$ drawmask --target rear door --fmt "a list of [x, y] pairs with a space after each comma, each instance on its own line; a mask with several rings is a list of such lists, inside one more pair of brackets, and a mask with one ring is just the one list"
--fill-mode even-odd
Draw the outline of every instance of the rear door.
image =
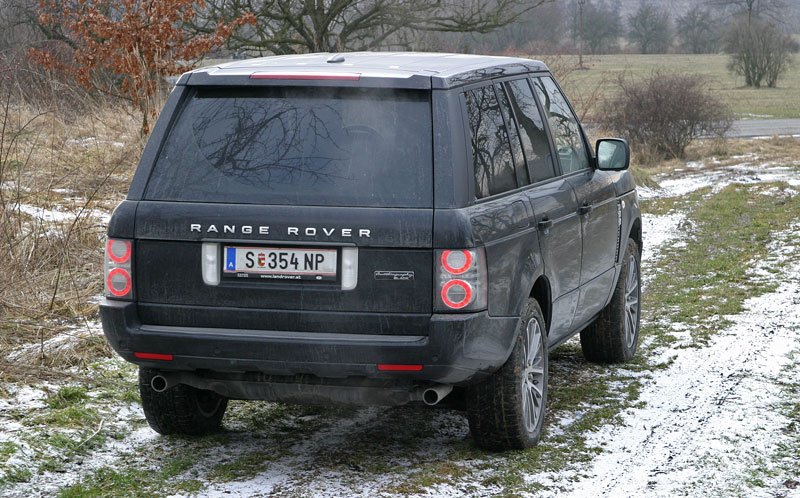
[[579, 327], [599, 312], [606, 303], [613, 283], [614, 268], [620, 218], [612, 179], [609, 173], [595, 170], [591, 165], [591, 157], [579, 123], [568, 102], [551, 77], [542, 77], [534, 80], [537, 92], [545, 108], [553, 137], [556, 144], [561, 169], [572, 186], [576, 195], [583, 241], [580, 280], [581, 291], [574, 322]]
[[534, 186], [527, 190], [528, 199], [534, 211], [545, 272], [550, 284], [553, 301], [552, 319], [549, 333], [551, 342], [556, 342], [569, 332], [577, 304], [580, 279], [582, 246], [580, 222], [576, 213], [577, 205], [572, 185], [558, 174], [558, 165], [552, 153], [552, 147], [529, 78], [510, 80], [504, 83], [518, 123], [529, 174]]
[[[241, 323], [236, 310], [251, 309], [279, 311], [413, 313], [429, 316], [432, 310], [432, 132], [429, 91], [350, 88], [273, 87], [192, 88], [163, 144], [136, 215], [137, 289], [141, 315], [152, 323], [182, 325], [189, 322], [185, 309], [217, 308], [215, 326], [258, 326]], [[327, 314], [319, 314], [317, 327], [324, 330]], [[307, 321], [315, 315], [303, 314]]]

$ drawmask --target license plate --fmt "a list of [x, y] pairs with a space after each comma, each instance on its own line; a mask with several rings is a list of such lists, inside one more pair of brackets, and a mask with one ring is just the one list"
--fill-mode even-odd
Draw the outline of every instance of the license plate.
[[337, 257], [338, 253], [336, 249], [312, 249], [264, 247], [224, 246], [224, 266], [223, 273], [226, 277], [283, 280], [300, 280], [333, 281], [337, 279]]

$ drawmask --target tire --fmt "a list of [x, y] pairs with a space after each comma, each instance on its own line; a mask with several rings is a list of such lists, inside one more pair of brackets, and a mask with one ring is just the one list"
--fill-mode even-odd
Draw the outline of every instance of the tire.
[[198, 389], [184, 384], [178, 384], [162, 392], [155, 391], [151, 386], [151, 380], [159, 372], [150, 368], [139, 367], [139, 386], [142, 404], [146, 419], [151, 428], [162, 435], [176, 434], [199, 435], [217, 432], [220, 428], [222, 419], [227, 407], [228, 399], [211, 391]]
[[611, 301], [594, 322], [580, 333], [581, 345], [584, 356], [588, 361], [603, 363], [615, 363], [630, 360], [636, 352], [640, 329], [641, 278], [640, 265], [640, 255], [636, 241], [628, 239], [619, 279], [616, 285]]
[[548, 356], [545, 324], [540, 307], [534, 299], [529, 299], [511, 355], [505, 364], [487, 380], [467, 388], [467, 414], [471, 433], [477, 446], [485, 450], [498, 451], [529, 448], [537, 444], [541, 437], [547, 398]]

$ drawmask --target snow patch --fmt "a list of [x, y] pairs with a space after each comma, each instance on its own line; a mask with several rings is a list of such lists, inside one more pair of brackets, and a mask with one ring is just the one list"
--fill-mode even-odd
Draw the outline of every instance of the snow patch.
[[80, 216], [98, 218], [103, 224], [107, 224], [110, 219], [111, 214], [103, 210], [95, 209], [87, 210], [79, 208], [73, 211], [65, 211], [59, 206], [49, 209], [37, 206], [26, 204], [15, 204], [10, 207], [11, 211], [17, 210], [30, 216], [38, 221], [50, 224], [63, 224], [71, 222]]
[[103, 140], [105, 139], [99, 139], [96, 137], [84, 137], [86, 138], [72, 139], [67, 139], [65, 142], [66, 145], [72, 145], [86, 148], [91, 147], [95, 147], [105, 145], [109, 145], [115, 148], [122, 148], [126, 145], [122, 142]]
[[690, 163], [692, 172], [679, 175], [656, 176], [660, 189], [638, 188], [640, 198], [647, 199], [684, 196], [706, 187], [711, 187], [713, 192], [718, 192], [732, 183], [753, 184], [761, 183], [784, 182], [793, 187], [800, 186], [800, 174], [795, 167], [800, 166], [800, 161], [780, 162], [770, 161], [756, 164], [757, 157], [754, 153], [740, 156], [732, 156], [733, 160], [747, 160], [735, 165], [708, 170], [703, 168], [702, 163]]
[[102, 326], [98, 321], [93, 322], [88, 322], [84, 327], [74, 327], [63, 332], [47, 340], [40, 343], [32, 343], [21, 346], [7, 355], [6, 360], [10, 362], [32, 364], [36, 364], [41, 357], [52, 357], [68, 352], [84, 341], [93, 337], [103, 337]]
[[681, 232], [679, 228], [685, 222], [686, 218], [685, 213], [676, 212], [664, 215], [652, 215], [646, 213], [642, 214], [642, 232], [643, 244], [642, 265], [650, 263], [655, 260], [660, 253], [681, 237]]
[[[708, 347], [683, 349], [671, 357], [672, 363], [667, 369], [653, 372], [652, 379], [644, 384], [639, 400], [645, 407], [626, 410], [621, 425], [607, 426], [589, 436], [587, 444], [603, 446], [606, 451], [596, 458], [592, 467], [572, 491], [571, 496], [663, 496], [752, 495], [755, 491], [747, 488], [746, 478], [755, 465], [770, 470], [776, 465], [769, 459], [792, 435], [782, 431], [790, 422], [779, 410], [783, 394], [780, 382], [800, 380], [800, 373], [794, 368], [792, 380], [785, 377], [790, 360], [787, 355], [800, 346], [800, 263], [795, 262], [785, 275], [785, 280], [776, 291], [747, 300], [742, 314], [728, 318], [734, 325], [713, 337]], [[770, 485], [777, 490], [783, 486], [777, 476]], [[679, 332], [681, 327], [676, 325], [672, 330]]]

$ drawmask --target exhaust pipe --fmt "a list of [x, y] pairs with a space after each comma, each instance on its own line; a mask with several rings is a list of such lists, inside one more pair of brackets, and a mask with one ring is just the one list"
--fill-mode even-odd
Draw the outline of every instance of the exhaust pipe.
[[423, 401], [426, 405], [431, 406], [438, 404], [441, 400], [445, 398], [452, 390], [454, 386], [447, 384], [441, 384], [433, 387], [428, 388], [424, 390], [423, 395]]
[[158, 374], [153, 376], [150, 383], [151, 388], [156, 392], [160, 393], [165, 391], [172, 386], [168, 379], [162, 375]]

